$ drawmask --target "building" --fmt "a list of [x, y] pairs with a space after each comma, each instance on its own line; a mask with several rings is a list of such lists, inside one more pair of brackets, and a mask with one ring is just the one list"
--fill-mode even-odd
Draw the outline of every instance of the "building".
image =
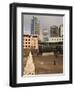
[[33, 18], [31, 22], [31, 34], [36, 35], [34, 34], [39, 35], [40, 33], [40, 22], [37, 17], [32, 16], [34, 17]]
[[31, 35], [25, 34], [23, 37], [23, 45], [24, 49], [38, 49], [38, 37], [35, 35]]
[[50, 37], [49, 39], [49, 43], [54, 43], [63, 42], [63, 37]]
[[39, 41], [43, 41], [43, 31], [41, 27], [40, 26], [40, 31], [38, 37], [38, 39]]
[[54, 25], [50, 27], [50, 37], [59, 37], [59, 30], [57, 26]]
[[63, 25], [64, 24], [60, 25], [59, 30], [59, 36], [62, 37], [63, 37]]
[[47, 28], [46, 28], [44, 29], [43, 30], [43, 41], [45, 42], [49, 40], [49, 33]]

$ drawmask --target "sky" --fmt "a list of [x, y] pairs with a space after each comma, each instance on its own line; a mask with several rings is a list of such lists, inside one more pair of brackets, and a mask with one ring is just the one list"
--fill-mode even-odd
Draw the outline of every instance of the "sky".
[[42, 30], [46, 28], [46, 29], [50, 30], [50, 26], [54, 25], [58, 26], [62, 24], [63, 24], [63, 16], [58, 15], [60, 16], [52, 15], [33, 15], [23, 14], [23, 32], [29, 34], [30, 34], [31, 30], [31, 21], [33, 17], [33, 16], [38, 17], [38, 19], [40, 22], [40, 27]]

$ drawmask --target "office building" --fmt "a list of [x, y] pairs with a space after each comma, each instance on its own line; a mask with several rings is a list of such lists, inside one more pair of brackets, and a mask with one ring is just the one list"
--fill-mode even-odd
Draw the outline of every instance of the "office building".
[[44, 29], [43, 30], [43, 41], [45, 42], [49, 40], [48, 37], [49, 39], [49, 33], [47, 28], [46, 28]]
[[50, 37], [59, 37], [59, 30], [57, 26], [54, 25], [50, 27]]
[[39, 35], [40, 33], [40, 23], [38, 19], [38, 18], [33, 16], [33, 18], [31, 22], [31, 34], [33, 34], [36, 35], [34, 34]]
[[63, 37], [63, 24], [59, 26], [59, 36], [62, 37]]

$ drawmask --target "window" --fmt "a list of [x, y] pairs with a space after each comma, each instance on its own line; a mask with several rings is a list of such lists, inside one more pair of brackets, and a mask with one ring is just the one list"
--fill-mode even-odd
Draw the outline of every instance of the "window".
[[30, 41], [30, 39], [27, 40]]
[[27, 42], [27, 39], [26, 40]]
[[26, 46], [27, 48], [27, 45]]
[[30, 46], [31, 45], [27, 46], [30, 47]]
[[27, 42], [26, 43], [27, 45]]

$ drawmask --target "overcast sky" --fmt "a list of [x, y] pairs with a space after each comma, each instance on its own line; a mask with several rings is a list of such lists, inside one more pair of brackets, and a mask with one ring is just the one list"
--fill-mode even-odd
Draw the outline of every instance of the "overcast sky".
[[23, 14], [23, 29], [24, 33], [29, 33], [30, 35], [31, 29], [31, 21], [33, 17], [34, 16], [38, 17], [38, 18], [40, 22], [40, 26], [43, 31], [44, 28], [48, 28], [46, 29], [50, 30], [50, 26], [54, 25], [58, 26], [62, 24], [63, 24], [63, 16], [58, 16], [54, 15], [56, 16], [51, 15], [47, 16], [41, 15], [29, 15]]

